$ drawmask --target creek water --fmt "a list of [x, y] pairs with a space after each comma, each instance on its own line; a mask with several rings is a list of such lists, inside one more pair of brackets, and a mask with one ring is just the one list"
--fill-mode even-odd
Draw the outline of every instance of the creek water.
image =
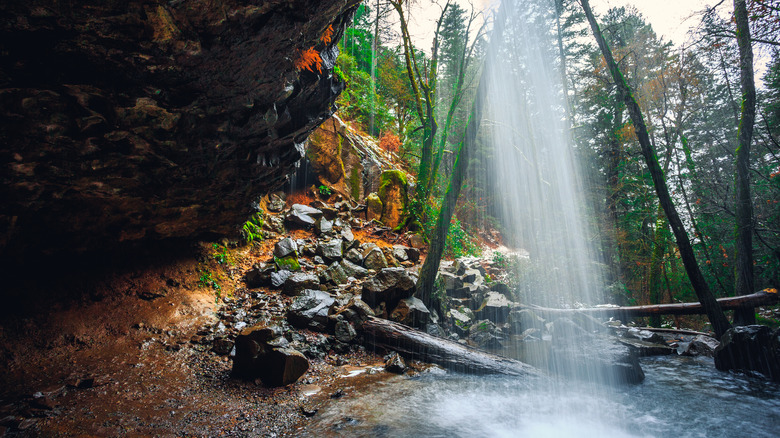
[[321, 410], [307, 426], [303, 436], [392, 437], [776, 437], [780, 428], [780, 385], [757, 378], [720, 372], [714, 369], [711, 358], [667, 357], [643, 358], [641, 362], [647, 377], [643, 384], [610, 387], [606, 389], [600, 384], [558, 381], [553, 387], [548, 381], [500, 377], [470, 376], [441, 372], [428, 372], [416, 378], [400, 377], [380, 382], [357, 394], [350, 393]]

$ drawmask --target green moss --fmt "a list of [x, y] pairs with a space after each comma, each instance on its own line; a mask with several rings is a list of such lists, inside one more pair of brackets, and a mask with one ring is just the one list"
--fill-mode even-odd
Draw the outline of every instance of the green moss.
[[346, 172], [342, 157], [344, 139], [340, 134], [336, 133], [336, 135], [338, 139], [337, 158], [341, 173], [345, 178], [346, 176]]
[[407, 194], [408, 181], [405, 173], [399, 170], [388, 170], [383, 172], [380, 177], [380, 185], [378, 193], [380, 199], [385, 200], [389, 187], [396, 185], [400, 187], [402, 192], [404, 207], [405, 207], [408, 201]]
[[388, 189], [392, 185], [397, 185], [401, 187], [405, 199], [407, 194], [408, 180], [406, 174], [399, 170], [394, 169], [385, 171], [380, 175], [379, 198], [384, 199]]
[[301, 268], [296, 254], [292, 254], [282, 258], [274, 257], [274, 260], [279, 270], [299, 271]]
[[360, 196], [360, 189], [361, 181], [360, 172], [357, 167], [353, 167], [350, 175], [348, 179], [348, 183], [350, 188], [350, 192], [353, 199], [358, 200]]

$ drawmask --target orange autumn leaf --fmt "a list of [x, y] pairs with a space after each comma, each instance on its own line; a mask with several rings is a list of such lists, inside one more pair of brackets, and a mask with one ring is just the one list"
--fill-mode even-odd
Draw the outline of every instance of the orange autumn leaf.
[[322, 60], [318, 52], [312, 47], [304, 51], [298, 50], [298, 57], [294, 64], [296, 70], [307, 70], [312, 72], [316, 69], [318, 73], [322, 74], [321, 68]]
[[327, 44], [331, 43], [334, 30], [332, 25], [329, 25], [325, 30], [321, 37], [321, 41]]

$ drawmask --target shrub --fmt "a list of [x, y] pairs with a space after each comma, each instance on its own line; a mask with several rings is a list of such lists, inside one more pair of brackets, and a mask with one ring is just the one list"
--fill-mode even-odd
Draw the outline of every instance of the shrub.
[[401, 144], [400, 139], [395, 135], [390, 132], [386, 132], [381, 138], [379, 142], [380, 147], [384, 150], [395, 153], [399, 151]]

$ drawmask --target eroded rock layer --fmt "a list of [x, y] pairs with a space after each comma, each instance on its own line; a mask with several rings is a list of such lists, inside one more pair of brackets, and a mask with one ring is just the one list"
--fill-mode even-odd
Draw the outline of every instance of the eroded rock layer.
[[104, 249], [126, 242], [230, 232], [249, 215], [252, 201], [262, 193], [279, 186], [303, 153], [303, 144], [309, 133], [332, 114], [334, 100], [345, 85], [331, 73], [337, 54], [336, 43], [357, 4], [357, 0], [261, 0], [85, 1], [24, 0], [0, 3], [0, 164], [3, 168], [0, 195], [0, 250], [7, 253]]

